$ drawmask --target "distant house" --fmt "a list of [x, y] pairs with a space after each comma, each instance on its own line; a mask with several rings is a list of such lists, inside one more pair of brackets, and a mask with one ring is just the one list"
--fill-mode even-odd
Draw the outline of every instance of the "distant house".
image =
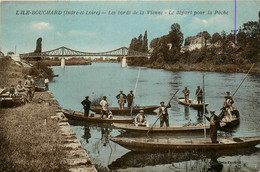
[[[192, 38], [192, 39], [189, 45], [184, 46], [181, 48], [181, 52], [184, 53], [186, 51], [191, 51], [197, 49], [201, 49], [204, 45], [205, 39], [202, 37], [199, 36], [197, 37]], [[206, 45], [208, 46], [212, 46], [211, 45], [209, 41], [208, 39]]]

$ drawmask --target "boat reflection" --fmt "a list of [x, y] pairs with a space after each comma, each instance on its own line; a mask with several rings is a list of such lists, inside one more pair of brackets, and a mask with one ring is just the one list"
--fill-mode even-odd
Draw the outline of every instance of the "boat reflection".
[[[171, 164], [173, 169], [176, 168], [176, 164], [173, 163], [189, 162], [193, 160], [197, 161], [197, 165], [201, 168], [207, 168], [202, 171], [222, 171], [224, 162], [221, 162], [219, 158], [223, 159], [222, 158], [226, 156], [249, 155], [255, 154], [260, 152], [260, 148], [253, 147], [255, 148], [247, 148], [236, 150], [230, 150], [208, 151], [191, 151], [179, 152], [155, 153], [139, 152], [135, 152], [131, 151], [127, 153], [121, 157], [117, 159], [107, 166], [111, 170], [125, 169], [131, 167], [138, 168], [147, 166], [151, 166], [167, 164]], [[202, 165], [200, 161], [204, 161], [205, 166]]]

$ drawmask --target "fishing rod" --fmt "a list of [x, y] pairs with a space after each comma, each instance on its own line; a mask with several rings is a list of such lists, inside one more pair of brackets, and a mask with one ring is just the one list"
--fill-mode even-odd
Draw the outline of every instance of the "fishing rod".
[[[147, 132], [147, 136], [149, 137], [149, 133], [150, 131], [158, 120], [161, 116], [162, 115], [162, 111], [159, 116], [158, 116], [156, 120], [151, 127]], [[166, 106], [166, 109], [168, 107], [171, 101], [177, 93], [179, 90], [180, 89], [178, 89], [171, 98]]]
[[253, 64], [249, 70], [244, 78], [238, 87], [233, 94], [232, 97], [234, 97], [234, 96], [244, 81], [252, 69], [255, 63], [253, 63]]
[[140, 69], [139, 67], [138, 76], [136, 82], [134, 93], [133, 101], [131, 107], [131, 113], [130, 113], [132, 117], [132, 115], [133, 107], [136, 93], [137, 86], [139, 79], [140, 73]]
[[205, 90], [204, 77], [204, 71], [203, 73], [203, 109], [204, 123], [204, 138], [206, 138], [206, 125], [205, 112]]

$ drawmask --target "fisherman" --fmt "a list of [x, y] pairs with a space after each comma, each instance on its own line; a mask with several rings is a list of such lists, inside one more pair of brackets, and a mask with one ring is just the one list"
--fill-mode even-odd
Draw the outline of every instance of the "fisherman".
[[212, 110], [209, 112], [211, 113], [211, 117], [210, 118], [206, 116], [205, 117], [210, 123], [210, 135], [212, 143], [218, 143], [217, 138], [217, 130], [220, 126], [220, 121], [218, 116], [214, 114], [216, 113], [214, 112], [216, 111]]
[[195, 97], [197, 97], [198, 104], [201, 104], [202, 102], [202, 88], [201, 90], [200, 86], [198, 86], [195, 94]]
[[118, 99], [119, 109], [124, 109], [124, 105], [126, 102], [127, 96], [124, 94], [122, 90], [120, 92], [116, 97]]
[[160, 127], [163, 127], [164, 123], [166, 124], [166, 127], [169, 127], [169, 118], [167, 108], [171, 107], [170, 103], [166, 106], [164, 105], [164, 101], [160, 102], [160, 104], [161, 105], [158, 110], [157, 117], [160, 118]]
[[30, 79], [31, 81], [31, 76], [27, 76], [25, 81], [24, 86], [26, 90], [26, 95], [28, 99], [28, 101], [31, 101], [32, 99], [32, 85]]
[[106, 118], [108, 118], [108, 114], [109, 110], [108, 108], [109, 104], [107, 100], [107, 97], [105, 96], [103, 96], [103, 101], [102, 99], [100, 103], [101, 107], [101, 120], [103, 117], [103, 115], [106, 115]]
[[44, 81], [45, 86], [45, 90], [48, 91], [49, 90], [48, 83], [49, 85], [49, 81], [47, 77], [46, 77]]
[[135, 118], [135, 125], [138, 126], [143, 126], [146, 125], [144, 126], [149, 127], [149, 125], [144, 115], [144, 110], [140, 110], [136, 117]]
[[134, 97], [134, 95], [132, 89], [128, 95], [127, 94], [127, 98], [128, 106], [129, 108], [133, 106], [132, 105]]
[[87, 118], [89, 115], [89, 111], [91, 103], [90, 99], [89, 101], [89, 96], [84, 97], [86, 98], [80, 103], [83, 105], [84, 110], [84, 114]]
[[186, 86], [185, 89], [182, 91], [184, 94], [185, 99], [186, 103], [190, 103], [189, 100], [189, 96], [190, 92], [187, 88]]
[[232, 105], [234, 102], [232, 96], [231, 97], [230, 92], [226, 92], [227, 94], [227, 96], [225, 96], [225, 100], [223, 105], [223, 109], [226, 111], [229, 116], [230, 120], [232, 117], [232, 113], [233, 109]]
[[13, 98], [14, 96], [15, 98], [15, 90], [14, 85], [11, 85], [10, 89], [9, 87], [9, 96]]

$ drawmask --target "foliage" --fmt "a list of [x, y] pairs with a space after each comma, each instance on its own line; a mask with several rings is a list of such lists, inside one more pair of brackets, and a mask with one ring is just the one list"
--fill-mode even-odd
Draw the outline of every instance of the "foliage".
[[142, 52], [147, 52], [148, 50], [148, 42], [147, 35], [147, 31], [145, 31], [144, 38], [141, 33], [138, 38], [137, 40], [137, 38], [133, 38], [130, 44], [129, 49], [130, 50], [132, 50]]

